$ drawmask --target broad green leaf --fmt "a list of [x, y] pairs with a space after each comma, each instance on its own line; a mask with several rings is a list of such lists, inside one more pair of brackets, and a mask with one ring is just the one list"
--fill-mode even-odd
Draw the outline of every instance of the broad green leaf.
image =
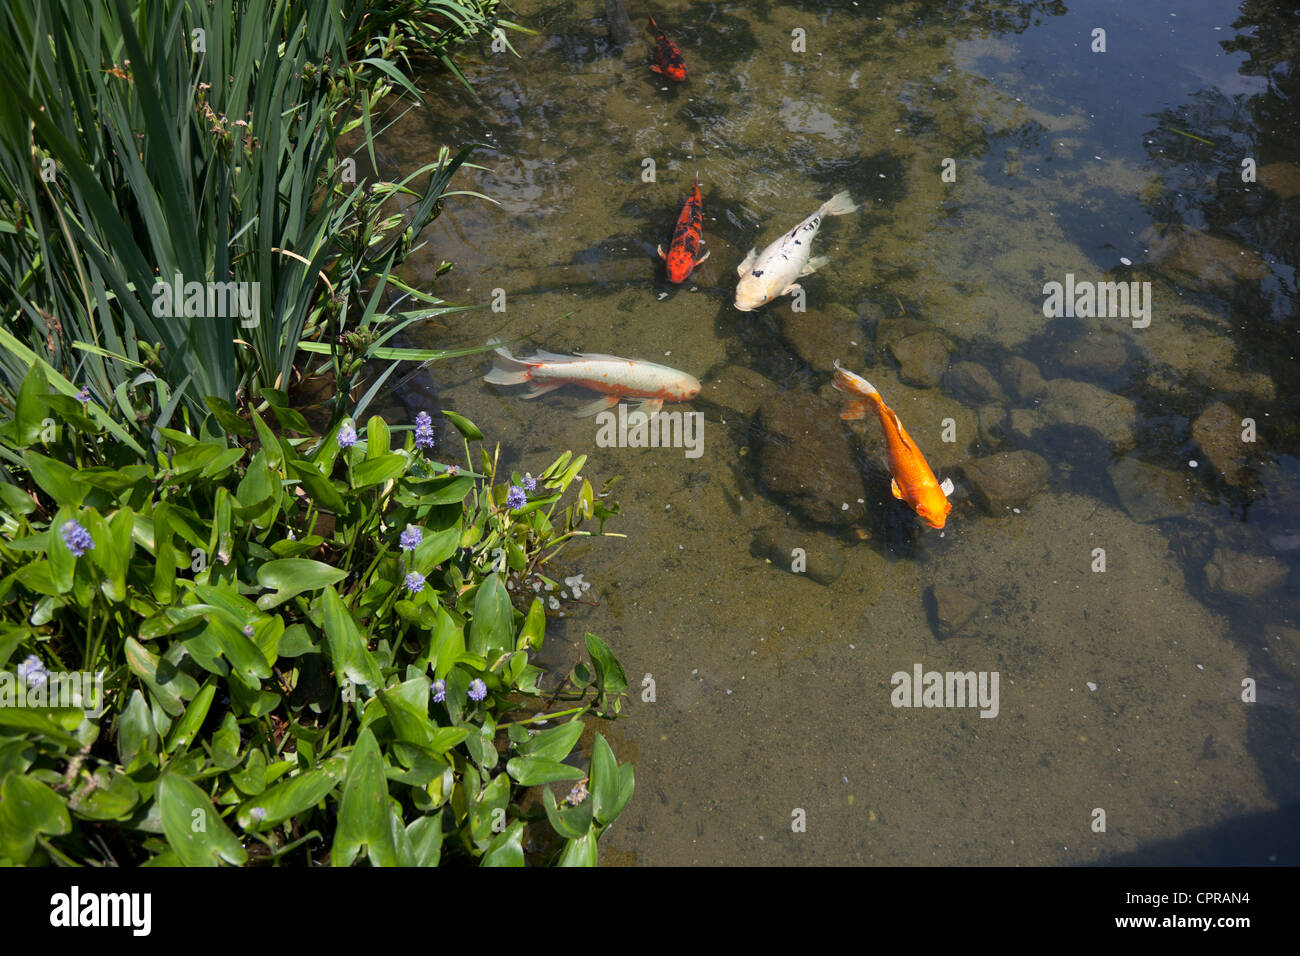
[[373, 689], [383, 687], [383, 681], [378, 667], [367, 648], [362, 634], [345, 604], [332, 587], [327, 587], [322, 594], [320, 604], [330, 657], [340, 684], [346, 679], [355, 684], [364, 684]]
[[89, 488], [88, 485], [78, 480], [76, 470], [63, 462], [44, 456], [32, 451], [25, 451], [21, 457], [30, 472], [35, 485], [52, 498], [58, 507], [75, 508], [80, 506]]
[[247, 831], [264, 831], [294, 817], [317, 804], [326, 797], [340, 781], [340, 777], [320, 768], [296, 775], [267, 788], [264, 792], [242, 804], [237, 814], [237, 822]]
[[377, 458], [366, 459], [352, 469], [352, 484], [355, 489], [360, 489], [391, 480], [400, 476], [406, 471], [407, 459], [405, 455], [398, 453], [390, 453]]
[[497, 828], [505, 825], [507, 808], [510, 794], [510, 780], [504, 773], [494, 778], [470, 804], [469, 808], [470, 820], [470, 835], [476, 845], [481, 849], [486, 849], [496, 834], [500, 832]]
[[264, 588], [274, 589], [275, 593], [261, 596], [256, 604], [263, 610], [268, 610], [303, 592], [317, 590], [336, 583], [346, 578], [348, 572], [314, 560], [299, 558], [287, 558], [268, 561], [259, 568], [257, 574], [259, 584]]
[[569, 755], [581, 736], [586, 725], [578, 718], [566, 723], [543, 731], [531, 737], [525, 742], [516, 746], [521, 756], [529, 756], [540, 757], [558, 761], [562, 760]]
[[512, 758], [507, 764], [507, 773], [521, 785], [530, 786], [564, 780], [578, 780], [587, 775], [582, 770], [549, 758], [528, 756]]
[[546, 618], [545, 613], [545, 606], [540, 598], [534, 597], [521, 629], [516, 645], [517, 650], [536, 649], [540, 648], [544, 639]]
[[634, 785], [634, 771], [631, 763], [619, 766], [611, 748], [603, 736], [597, 733], [593, 747], [590, 778], [590, 790], [594, 816], [601, 825], [607, 826], [618, 816], [632, 796]]
[[165, 747], [167, 754], [179, 751], [184, 752], [201, 728], [215, 695], [216, 685], [214, 679], [208, 678], [183, 715], [171, 728]]
[[184, 866], [216, 866], [222, 860], [235, 865], [243, 865], [248, 858], [238, 839], [226, 826], [206, 794], [191, 781], [174, 773], [167, 773], [159, 780], [155, 793], [155, 799], [160, 807], [162, 826], [169, 844]]
[[165, 713], [172, 717], [179, 717], [184, 709], [184, 699], [192, 698], [198, 691], [199, 686], [193, 678], [170, 663], [152, 654], [131, 637], [127, 637], [124, 643], [127, 664], [131, 671], [144, 682]]
[[523, 821], [516, 820], [493, 840], [484, 853], [480, 865], [486, 867], [524, 867], [524, 858], [522, 849]]
[[443, 408], [442, 413], [453, 425], [461, 435], [470, 440], [477, 441], [483, 440], [483, 435], [476, 425], [468, 419], [456, 413]]
[[510, 648], [514, 634], [512, 602], [499, 574], [494, 572], [486, 577], [480, 585], [476, 595], [467, 648], [470, 654], [489, 659]]
[[33, 853], [37, 836], [41, 834], [62, 835], [71, 832], [71, 823], [64, 799], [47, 786], [30, 776], [11, 772], [0, 783], [0, 856], [19, 864], [24, 863]]
[[593, 815], [593, 803], [590, 798], [583, 800], [575, 806], [562, 808], [558, 806], [550, 787], [542, 789], [542, 801], [549, 821], [558, 835], [568, 839], [579, 839], [589, 831]]
[[412, 854], [410, 865], [421, 867], [436, 867], [439, 863], [443, 840], [441, 814], [436, 812], [418, 818], [405, 828]]
[[559, 867], [596, 867], [598, 858], [596, 836], [593, 832], [589, 832], [581, 838], [568, 840], [558, 863]]
[[338, 822], [331, 851], [331, 864], [335, 866], [350, 866], [364, 846], [372, 865], [396, 866], [396, 854], [389, 822], [389, 799], [383, 761], [374, 737], [368, 727], [359, 732], [357, 742], [348, 758], [347, 774], [340, 803]]

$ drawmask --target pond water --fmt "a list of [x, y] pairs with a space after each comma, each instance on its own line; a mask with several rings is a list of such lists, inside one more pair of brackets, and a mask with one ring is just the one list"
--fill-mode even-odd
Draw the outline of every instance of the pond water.
[[[500, 441], [507, 466], [537, 473], [565, 448], [587, 453], [593, 485], [619, 474], [617, 538], [594, 539], [566, 552], [556, 571], [585, 574], [597, 603], [551, 619], [543, 662], [567, 670], [590, 630], [614, 646], [634, 687], [626, 718], [601, 728], [638, 776], [635, 800], [600, 844], [603, 864], [1059, 864], [1121, 862], [1297, 863], [1300, 518], [1295, 351], [1300, 184], [1294, 60], [1300, 17], [1294, 3], [791, 2], [627, 4], [638, 29], [650, 13], [680, 46], [689, 74], [680, 85], [651, 72], [649, 35], [621, 54], [606, 41], [603, 3], [517, 4], [520, 20], [544, 33], [466, 67], [481, 104], [439, 74], [427, 105], [396, 122], [380, 141], [381, 173], [396, 179], [450, 145], [486, 143], [457, 183], [497, 199], [450, 201], [403, 278], [452, 301], [483, 307], [420, 328], [415, 345], [458, 348], [500, 337], [516, 351], [602, 352], [668, 364], [698, 377], [704, 390], [686, 409], [704, 414], [703, 449], [597, 447], [597, 420], [573, 415], [593, 394], [573, 387], [527, 402], [521, 389], [484, 384], [487, 357], [434, 365], [439, 398]], [[891, 495], [879, 421], [841, 422], [830, 378], [836, 359], [877, 386], [937, 473], [957, 484], [945, 530], [931, 530]], [[813, 249], [831, 261], [806, 279], [802, 313], [788, 295], [753, 313], [735, 310], [736, 266], [846, 188], [862, 210], [824, 222]], [[923, 671], [998, 674], [995, 708], [894, 706], [895, 675]], [[682, 287], [668, 284], [659, 259], [697, 171], [702, 185], [707, 260]], [[1046, 316], [1044, 285], [1136, 282], [1127, 313]]]

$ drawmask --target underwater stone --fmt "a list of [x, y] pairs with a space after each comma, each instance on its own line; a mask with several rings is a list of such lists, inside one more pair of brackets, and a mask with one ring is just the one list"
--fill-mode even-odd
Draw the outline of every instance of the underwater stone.
[[1143, 462], [1131, 456], [1109, 465], [1108, 473], [1121, 505], [1134, 520], [1143, 523], [1185, 515], [1191, 508], [1191, 496], [1186, 475]]
[[982, 365], [967, 360], [953, 365], [946, 377], [947, 389], [957, 396], [978, 405], [999, 404], [1005, 402], [1005, 394], [992, 373]]
[[935, 584], [928, 590], [925, 601], [927, 613], [936, 636], [940, 641], [957, 635], [980, 608], [980, 601], [955, 588], [942, 584]]
[[[761, 557], [769, 559], [775, 567], [806, 577], [822, 585], [830, 585], [843, 573], [844, 559], [840, 545], [821, 533], [781, 527], [767, 527], [760, 530], [754, 538], [753, 553]], [[801, 549], [804, 569], [797, 572], [793, 570], [795, 549]]]
[[892, 342], [888, 348], [900, 366], [900, 377], [905, 383], [926, 388], [937, 387], [941, 381], [948, 364], [949, 344], [942, 334], [932, 330], [928, 330], [907, 336]]
[[[866, 509], [858, 501], [867, 497], [861, 474], [849, 443], [849, 439], [838, 418], [838, 409], [811, 392], [795, 391], [774, 395], [763, 402], [758, 411], [760, 429], [759, 474], [765, 488], [809, 520], [830, 525], [850, 524], [863, 518]], [[849, 509], [841, 508], [847, 501]]]
[[1005, 516], [1010, 508], [1023, 504], [1043, 485], [1050, 473], [1050, 468], [1045, 459], [1033, 452], [1021, 450], [1001, 453], [967, 462], [960, 467], [974, 500], [988, 514], [995, 517]]
[[731, 411], [747, 418], [752, 417], [760, 405], [766, 398], [779, 393], [779, 388], [773, 382], [752, 369], [737, 365], [728, 365], [703, 384], [697, 401]]
[[1012, 396], [1021, 403], [1028, 403], [1046, 393], [1047, 384], [1037, 366], [1029, 360], [1016, 356], [1008, 359], [1002, 364], [1001, 373], [1003, 382]]
[[1256, 600], [1281, 585], [1287, 577], [1289, 569], [1286, 564], [1276, 558], [1260, 556], [1230, 549], [1218, 547], [1204, 569], [1206, 585], [1208, 589], [1222, 596], [1240, 600]]
[[1229, 485], [1238, 486], [1244, 482], [1247, 470], [1243, 461], [1244, 444], [1241, 440], [1242, 431], [1241, 418], [1227, 404], [1216, 402], [1205, 409], [1192, 425], [1192, 436], [1216, 474], [1220, 474]]

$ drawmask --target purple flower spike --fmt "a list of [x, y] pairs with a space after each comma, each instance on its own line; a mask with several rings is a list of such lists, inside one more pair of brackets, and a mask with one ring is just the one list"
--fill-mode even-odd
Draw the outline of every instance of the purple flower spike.
[[428, 413], [421, 411], [416, 418], [415, 443], [417, 448], [430, 449], [434, 447], [434, 436], [432, 420]]
[[405, 587], [413, 593], [418, 593], [423, 590], [425, 583], [425, 577], [417, 572], [411, 572], [406, 576], [405, 583]]
[[422, 533], [420, 529], [410, 525], [409, 524], [401, 534], [399, 542], [401, 549], [407, 551], [413, 551], [418, 547], [422, 540]]
[[523, 507], [526, 503], [527, 498], [524, 489], [518, 486], [510, 486], [506, 501], [506, 506], [511, 510], [517, 510]]
[[471, 682], [468, 691], [468, 696], [475, 701], [481, 701], [485, 698], [487, 691], [485, 683], [480, 679], [476, 679]]
[[62, 526], [60, 533], [63, 541], [68, 550], [76, 557], [81, 557], [89, 550], [93, 549], [95, 545], [92, 537], [86, 529], [74, 520], [70, 520]]
[[337, 442], [340, 448], [349, 448], [355, 445], [359, 439], [354, 427], [350, 424], [345, 424], [339, 428], [337, 436]]
[[434, 702], [441, 703], [445, 701], [446, 684], [444, 680], [437, 680], [431, 685], [431, 690]]

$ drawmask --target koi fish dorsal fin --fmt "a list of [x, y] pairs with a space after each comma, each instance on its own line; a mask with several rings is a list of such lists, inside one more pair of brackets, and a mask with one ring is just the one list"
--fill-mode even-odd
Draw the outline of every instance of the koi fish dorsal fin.
[[904, 495], [895, 479], [891, 479], [891, 490], [894, 497], [898, 499], [903, 499]]

